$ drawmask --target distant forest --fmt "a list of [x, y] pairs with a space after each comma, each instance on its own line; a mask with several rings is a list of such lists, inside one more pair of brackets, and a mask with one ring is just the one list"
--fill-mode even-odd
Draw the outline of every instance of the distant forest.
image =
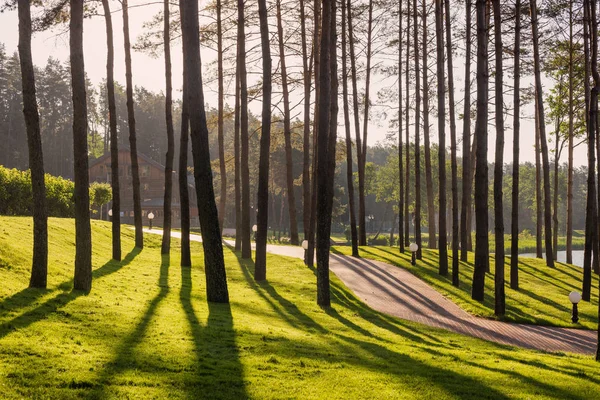
[[[36, 81], [46, 173], [72, 179], [73, 173], [72, 105], [68, 65], [50, 57], [45, 66], [36, 68]], [[366, 200], [367, 220], [367, 231], [390, 234], [397, 224], [397, 210], [399, 190], [397, 141], [391, 140], [371, 147], [367, 153], [366, 182]], [[18, 56], [6, 54], [4, 45], [0, 43], [0, 165], [23, 170], [28, 168], [27, 138], [22, 108], [21, 77]], [[164, 165], [167, 143], [164, 109], [165, 96], [136, 85], [134, 93], [136, 123], [138, 130], [138, 151]], [[275, 115], [271, 142], [270, 207], [270, 227], [282, 235], [290, 234], [287, 208], [283, 122]], [[90, 161], [109, 151], [108, 113], [104, 81], [95, 86], [88, 81], [88, 140]], [[520, 170], [520, 196], [519, 221], [521, 231], [526, 230], [536, 235], [536, 166], [531, 163], [522, 163]], [[333, 218], [333, 231], [343, 232], [349, 224], [349, 217], [346, 176], [346, 148], [341, 141], [338, 145]], [[299, 227], [302, 232], [301, 182], [302, 164], [302, 121], [297, 120], [292, 123], [293, 168], [295, 181]], [[574, 170], [574, 230], [585, 228], [585, 212], [587, 168], [583, 166]], [[250, 177], [251, 193], [256, 193], [258, 171], [260, 120], [250, 113]], [[216, 104], [207, 104], [211, 157], [213, 161], [215, 193], [219, 196], [220, 177], [218, 168], [217, 115]], [[565, 235], [566, 217], [567, 166], [563, 163], [558, 170], [557, 208], [559, 235]], [[128, 132], [125, 87], [116, 83], [117, 124], [119, 135], [119, 146], [128, 146]], [[224, 130], [227, 172], [232, 176], [234, 164], [233, 131], [233, 111], [226, 106]], [[510, 226], [510, 205], [512, 178], [512, 165], [506, 163], [503, 184], [505, 226]], [[225, 227], [235, 228], [234, 195], [234, 180], [228, 179], [228, 200], [225, 218]], [[175, 150], [179, 155], [180, 115], [181, 103], [177, 100], [174, 104]], [[438, 193], [437, 144], [431, 147], [433, 193]], [[490, 191], [489, 201], [492, 208], [493, 163], [489, 165]], [[423, 208], [421, 217], [423, 226], [427, 226], [427, 209]], [[425, 204], [427, 200], [426, 185], [421, 185], [422, 197]], [[448, 194], [448, 227], [451, 223], [450, 210], [452, 205]], [[450, 175], [450, 157], [446, 156], [447, 170]], [[410, 144], [411, 159], [414, 159], [414, 145]], [[493, 213], [489, 213], [490, 227], [493, 227]], [[256, 199], [251, 197], [251, 205], [255, 209]], [[424, 151], [420, 151], [420, 156], [424, 165]], [[414, 184], [409, 189], [413, 198]], [[353, 170], [356, 176], [357, 167], [354, 163]], [[420, 170], [424, 181], [425, 170]], [[190, 154], [188, 158], [190, 167], [192, 158]]]

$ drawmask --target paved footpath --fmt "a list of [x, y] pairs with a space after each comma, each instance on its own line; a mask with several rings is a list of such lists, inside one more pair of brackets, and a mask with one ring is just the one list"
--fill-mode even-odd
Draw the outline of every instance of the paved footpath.
[[[330, 270], [363, 301], [375, 310], [404, 319], [498, 343], [551, 352], [567, 352], [587, 354], [595, 354], [597, 342], [597, 331], [510, 323], [472, 316], [447, 299], [426, 283], [404, 269], [383, 262], [331, 254], [330, 259]], [[303, 259], [304, 250], [294, 246], [267, 245], [267, 251], [271, 253]], [[198, 235], [191, 235], [191, 240], [199, 240]], [[179, 232], [173, 232], [173, 237], [180, 237]], [[153, 230], [149, 233], [163, 233], [159, 230]], [[226, 240], [226, 244], [233, 245], [232, 241]]]

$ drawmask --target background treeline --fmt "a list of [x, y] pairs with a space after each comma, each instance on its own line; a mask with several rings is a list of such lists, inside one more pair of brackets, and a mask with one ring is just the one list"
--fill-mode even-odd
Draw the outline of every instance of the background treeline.
[[[41, 128], [46, 168], [49, 174], [69, 179], [73, 178], [72, 143], [72, 112], [69, 67], [50, 57], [45, 67], [37, 67], [37, 86], [41, 119]], [[396, 229], [399, 188], [397, 145], [393, 140], [370, 147], [367, 153], [366, 182], [366, 212], [372, 219], [367, 218], [366, 227], [369, 232], [390, 234], [392, 229]], [[7, 55], [0, 43], [0, 165], [21, 170], [28, 169], [27, 146], [22, 104], [20, 68], [17, 54]], [[164, 165], [167, 144], [163, 114], [164, 94], [153, 92], [139, 86], [134, 90], [138, 139], [138, 150]], [[287, 208], [285, 154], [282, 117], [273, 124], [271, 149], [270, 228], [280, 236], [289, 234], [289, 214]], [[108, 117], [104, 81], [96, 86], [88, 82], [89, 127], [88, 138], [91, 160], [107, 152], [109, 144]], [[520, 168], [520, 199], [519, 218], [521, 231], [536, 232], [536, 166], [531, 163], [521, 163]], [[339, 233], [344, 232], [349, 223], [348, 192], [346, 178], [346, 149], [341, 144], [338, 149], [333, 217], [333, 230]], [[584, 229], [587, 168], [583, 166], [573, 170], [574, 230]], [[293, 167], [300, 227], [302, 232], [301, 182], [302, 162], [302, 122], [296, 119], [292, 124]], [[260, 120], [250, 112], [249, 130], [250, 168], [250, 184], [252, 192], [256, 191], [257, 182]], [[209, 138], [216, 192], [219, 197], [220, 176], [218, 166], [217, 109], [207, 108], [207, 115], [210, 131]], [[226, 109], [224, 116], [225, 156], [228, 175], [234, 176], [234, 116], [231, 109]], [[558, 203], [559, 235], [564, 235], [566, 224], [567, 170], [566, 163], [558, 167]], [[126, 98], [124, 86], [117, 84], [116, 88], [119, 146], [128, 146]], [[506, 164], [503, 185], [505, 226], [510, 226], [510, 207], [513, 164]], [[22, 205], [1, 201], [0, 214], [30, 215], [30, 201]], [[60, 203], [66, 198], [49, 205], [51, 216], [72, 216], [72, 198], [68, 197], [69, 205]], [[433, 193], [439, 193], [437, 144], [432, 144], [431, 153]], [[174, 102], [175, 152], [179, 153], [180, 117], [180, 102]], [[229, 201], [226, 208], [225, 227], [235, 227], [234, 202]], [[227, 199], [234, 199], [234, 182], [231, 178], [228, 182]], [[426, 232], [428, 214], [424, 208], [421, 213], [422, 224]], [[422, 199], [427, 200], [427, 190], [425, 184], [421, 188]], [[409, 198], [414, 198], [415, 185], [409, 185]], [[414, 160], [414, 144], [410, 143], [410, 158]], [[420, 152], [421, 164], [425, 165], [425, 151]], [[489, 179], [492, 183], [493, 164], [489, 165]], [[451, 204], [448, 200], [448, 221], [450, 225]], [[66, 181], [50, 179], [63, 185], [69, 185]], [[435, 195], [434, 204], [437, 209], [440, 201]], [[493, 226], [493, 214], [489, 213], [490, 226]], [[412, 218], [414, 203], [408, 207]], [[425, 170], [420, 173], [425, 182]], [[446, 169], [450, 175], [450, 161]], [[458, 175], [462, 175], [460, 161]], [[49, 182], [49, 193], [54, 184]], [[354, 163], [353, 172], [358, 169]]]

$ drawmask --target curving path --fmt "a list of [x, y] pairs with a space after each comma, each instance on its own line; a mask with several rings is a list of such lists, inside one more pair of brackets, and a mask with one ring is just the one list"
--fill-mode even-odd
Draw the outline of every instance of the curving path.
[[[472, 316], [447, 299], [430, 286], [404, 269], [383, 262], [331, 254], [330, 259], [330, 270], [363, 301], [375, 310], [404, 319], [502, 344], [552, 352], [568, 352], [586, 354], [595, 354], [597, 343], [597, 331], [510, 323]], [[304, 251], [300, 247], [288, 246], [267, 245], [267, 251], [271, 253], [303, 259]], [[159, 229], [145, 232], [163, 234]], [[196, 235], [192, 235], [191, 240], [202, 240]], [[172, 232], [173, 237], [180, 237], [179, 232]], [[225, 240], [226, 244], [233, 245], [231, 241]]]

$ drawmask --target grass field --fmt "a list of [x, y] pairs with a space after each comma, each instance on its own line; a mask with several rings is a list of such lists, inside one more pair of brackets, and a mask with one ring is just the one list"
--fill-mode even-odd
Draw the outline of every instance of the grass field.
[[93, 290], [88, 294], [72, 291], [74, 228], [72, 220], [50, 219], [49, 290], [27, 289], [31, 241], [31, 219], [0, 217], [0, 395], [3, 399], [38, 398], [68, 399], [75, 398], [178, 398], [268, 399], [295, 398], [350, 399], [354, 398], [455, 399], [548, 399], [552, 398], [591, 399], [600, 397], [600, 370], [591, 357], [563, 354], [547, 354], [499, 345], [392, 318], [367, 308], [332, 275], [332, 308], [324, 310], [315, 305], [315, 274], [298, 260], [275, 256], [268, 256], [268, 282], [257, 284], [252, 278], [253, 266], [226, 247], [225, 252], [231, 305], [207, 304], [206, 299], [201, 246], [193, 243], [193, 268], [179, 268], [178, 243], [174, 243], [171, 257], [160, 257], [160, 236], [146, 235], [144, 251], [133, 250], [133, 230], [123, 228], [124, 262], [110, 262], [110, 225], [93, 221], [94, 263]]
[[[581, 291], [583, 269], [557, 262], [554, 269], [547, 267], [544, 260], [532, 258], [520, 258], [519, 271], [519, 291], [513, 290], [509, 287], [510, 277], [510, 257], [505, 259], [506, 301], [506, 314], [503, 320], [514, 322], [594, 329], [598, 328], [598, 276], [593, 273], [592, 292], [592, 303], [583, 301], [579, 304], [580, 320], [578, 324], [572, 324], [570, 319], [571, 307], [568, 295], [571, 291]], [[471, 286], [473, 274], [473, 253], [469, 253], [468, 263], [459, 262], [460, 288], [452, 286], [451, 274], [452, 261], [449, 257], [449, 277], [442, 277], [439, 273], [438, 250], [423, 249], [423, 260], [419, 260], [416, 266], [411, 265], [409, 251], [401, 255], [397, 247], [380, 247], [360, 247], [360, 256], [382, 261], [405, 268], [428, 283], [469, 313], [488, 318], [494, 318], [494, 255], [490, 259], [491, 273], [486, 273], [484, 302], [479, 302], [471, 299]], [[352, 249], [338, 245], [334, 250], [339, 253], [350, 255]]]

